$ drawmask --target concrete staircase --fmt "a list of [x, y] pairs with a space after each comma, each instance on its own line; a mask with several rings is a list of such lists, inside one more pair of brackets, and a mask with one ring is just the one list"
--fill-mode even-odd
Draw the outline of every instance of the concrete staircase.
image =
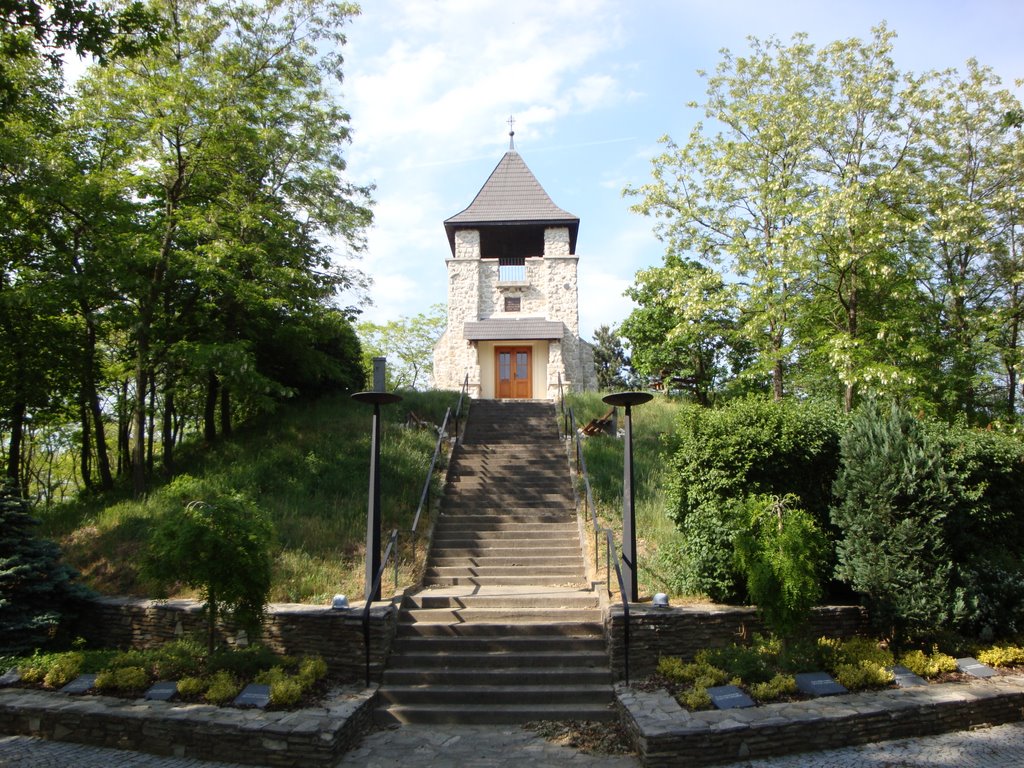
[[463, 442], [453, 457], [449, 485], [435, 532], [423, 590], [403, 602], [395, 645], [383, 677], [376, 717], [380, 723], [520, 723], [532, 720], [607, 720], [613, 718], [611, 681], [598, 598], [586, 585], [574, 502], [564, 447], [558, 438], [553, 404], [527, 401], [475, 401], [472, 406]]

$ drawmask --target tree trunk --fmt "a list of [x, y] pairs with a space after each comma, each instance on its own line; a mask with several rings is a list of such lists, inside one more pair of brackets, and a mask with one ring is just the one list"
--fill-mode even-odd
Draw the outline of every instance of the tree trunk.
[[174, 447], [175, 443], [174, 422], [174, 393], [170, 383], [165, 384], [164, 406], [162, 422], [162, 467], [164, 474], [168, 477], [174, 474]]
[[147, 475], [152, 477], [154, 465], [155, 416], [156, 408], [156, 379], [155, 372], [151, 369], [148, 374], [149, 380], [148, 428], [147, 441]]
[[121, 389], [119, 395], [118, 418], [118, 447], [117, 476], [121, 477], [125, 472], [130, 471], [130, 460], [129, 456], [130, 444], [130, 425], [128, 409], [128, 393], [129, 381], [126, 379], [121, 381]]
[[7, 460], [6, 478], [15, 487], [22, 489], [21, 466], [25, 416], [27, 407], [25, 401], [14, 402], [9, 412], [10, 437]]
[[221, 386], [220, 391], [220, 415], [221, 433], [224, 438], [228, 436], [232, 433], [231, 420], [231, 407], [230, 390], [225, 386]]
[[90, 491], [93, 487], [91, 461], [91, 416], [88, 406], [84, 386], [80, 396], [80, 413], [82, 433], [80, 458], [80, 473], [86, 489]]
[[138, 344], [135, 378], [135, 405], [133, 417], [134, 444], [132, 446], [132, 459], [131, 466], [133, 491], [136, 498], [141, 498], [146, 492], [146, 397], [148, 390], [148, 367], [145, 362], [148, 355], [148, 345], [144, 333], [140, 333]]
[[211, 370], [208, 374], [204, 412], [204, 439], [208, 442], [214, 442], [216, 439], [216, 410], [218, 387], [219, 383], [216, 374]]

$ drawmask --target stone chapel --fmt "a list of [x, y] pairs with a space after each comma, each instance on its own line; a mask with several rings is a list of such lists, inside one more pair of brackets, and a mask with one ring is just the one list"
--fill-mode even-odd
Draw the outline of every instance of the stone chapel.
[[559, 375], [566, 390], [597, 389], [592, 345], [579, 337], [576, 242], [580, 219], [555, 205], [510, 142], [510, 147], [468, 207], [444, 222], [452, 257], [446, 259], [448, 278], [446, 329], [434, 347], [433, 383], [436, 388], [459, 389], [468, 373], [470, 397], [488, 399], [557, 399]]

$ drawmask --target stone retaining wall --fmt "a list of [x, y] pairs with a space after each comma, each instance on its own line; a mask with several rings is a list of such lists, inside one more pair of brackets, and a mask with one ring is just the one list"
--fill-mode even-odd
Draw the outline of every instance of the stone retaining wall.
[[684, 765], [698, 766], [824, 750], [901, 738], [909, 738], [1024, 720], [1024, 677], [1008, 676], [966, 683], [947, 683], [768, 705], [746, 709], [689, 713], [683, 709], [664, 691], [648, 693], [621, 686], [617, 692], [618, 708], [645, 768], [657, 768]]
[[[329, 607], [298, 604], [270, 604], [260, 640], [277, 652], [292, 655], [320, 655], [326, 662], [331, 676], [346, 683], [365, 680], [365, 649], [362, 626], [362, 609], [338, 611]], [[91, 644], [117, 648], [149, 649], [187, 634], [207, 632], [201, 603], [193, 600], [155, 600], [121, 597], [101, 597], [95, 599], [84, 613], [77, 632]], [[389, 652], [395, 631], [397, 610], [394, 602], [376, 603], [370, 610], [371, 677], [377, 680]], [[254, 640], [240, 635], [236, 628], [229, 623], [220, 623], [218, 629], [221, 641], [231, 645]]]
[[[755, 633], [764, 633], [765, 629], [754, 608], [719, 605], [677, 606], [657, 608], [650, 604], [630, 604], [630, 652], [629, 663], [631, 680], [647, 676], [653, 672], [660, 656], [678, 656], [689, 662], [696, 652], [704, 648], [725, 646], [733, 643], [749, 641]], [[810, 624], [813, 635], [845, 638], [867, 633], [867, 615], [859, 606], [823, 606], [815, 609]], [[613, 671], [620, 680], [624, 673], [624, 618], [621, 604], [611, 603], [605, 619], [608, 648]]]
[[105, 696], [70, 696], [42, 691], [0, 688], [0, 733], [41, 737], [49, 739], [163, 755], [285, 768], [296, 766], [333, 766], [342, 754], [354, 746], [372, 724], [374, 689], [330, 696], [323, 707], [287, 712], [269, 712], [137, 700], [123, 700]]

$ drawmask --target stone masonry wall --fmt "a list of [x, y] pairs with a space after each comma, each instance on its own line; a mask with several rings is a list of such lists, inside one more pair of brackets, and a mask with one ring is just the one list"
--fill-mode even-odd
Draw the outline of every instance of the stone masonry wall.
[[[277, 652], [292, 655], [319, 655], [325, 660], [332, 676], [345, 682], [357, 682], [365, 679], [365, 649], [362, 626], [362, 610], [337, 611], [329, 607], [294, 604], [272, 604], [269, 608], [260, 640]], [[164, 601], [119, 597], [102, 597], [94, 600], [81, 619], [78, 633], [92, 644], [118, 648], [148, 649], [191, 633], [206, 633], [201, 603], [190, 600], [168, 600]], [[370, 614], [371, 677], [378, 678], [389, 651], [396, 628], [396, 609], [392, 603], [375, 604]], [[218, 627], [221, 642], [236, 646], [240, 639], [237, 627], [222, 622]], [[244, 643], [255, 638], [244, 638]]]
[[[755, 633], [764, 633], [765, 629], [754, 608], [726, 606], [689, 606], [656, 608], [649, 604], [630, 605], [630, 679], [635, 680], [653, 673], [661, 656], [676, 656], [690, 662], [698, 650], [711, 647], [723, 647], [733, 643], [749, 641]], [[810, 624], [813, 635], [845, 638], [867, 633], [867, 615], [859, 606], [823, 606], [815, 609]], [[611, 604], [605, 619], [609, 653], [614, 674], [621, 679], [624, 672], [624, 621], [621, 604]]]

